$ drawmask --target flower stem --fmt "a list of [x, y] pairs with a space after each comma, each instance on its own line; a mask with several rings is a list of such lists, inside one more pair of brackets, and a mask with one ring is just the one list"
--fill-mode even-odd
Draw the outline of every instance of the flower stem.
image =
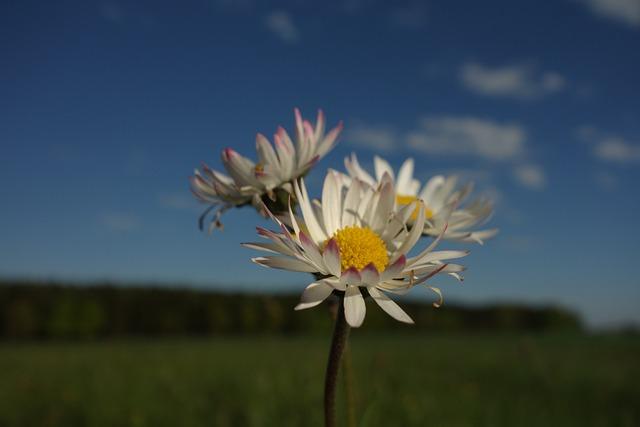
[[337, 379], [341, 358], [345, 348], [349, 333], [350, 328], [346, 321], [344, 313], [344, 295], [338, 295], [339, 302], [338, 303], [334, 329], [328, 361], [325, 379], [324, 407], [325, 411], [325, 427], [335, 427], [335, 400]]
[[357, 427], [355, 408], [356, 404], [355, 399], [354, 385], [353, 372], [351, 360], [350, 343], [347, 340], [342, 360], [342, 375], [344, 387], [347, 413], [347, 427]]

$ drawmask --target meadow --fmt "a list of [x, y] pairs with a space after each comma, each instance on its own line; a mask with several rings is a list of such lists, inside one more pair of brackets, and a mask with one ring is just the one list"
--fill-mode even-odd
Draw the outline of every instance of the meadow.
[[[80, 342], [5, 342], [0, 344], [0, 426], [185, 426], [322, 426], [322, 388], [329, 336], [324, 337], [299, 335], [290, 336], [276, 335], [201, 338], [123, 339]], [[366, 329], [353, 331], [350, 344], [357, 426], [639, 426], [640, 418], [640, 338], [636, 335], [441, 333], [367, 333]], [[345, 396], [343, 388], [339, 397], [339, 421], [345, 425]]]

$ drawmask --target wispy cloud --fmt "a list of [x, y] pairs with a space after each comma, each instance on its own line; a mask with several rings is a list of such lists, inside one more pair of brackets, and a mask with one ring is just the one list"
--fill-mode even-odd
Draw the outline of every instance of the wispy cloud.
[[636, 0], [580, 0], [589, 7], [592, 13], [632, 27], [640, 27], [640, 1]]
[[293, 44], [298, 42], [300, 37], [299, 32], [292, 19], [289, 13], [282, 11], [275, 11], [265, 16], [264, 21], [265, 27], [286, 43]]
[[522, 164], [513, 168], [513, 174], [517, 182], [528, 189], [537, 190], [542, 190], [546, 185], [546, 176], [543, 169], [539, 166], [531, 164]]
[[128, 232], [136, 230], [140, 227], [140, 223], [139, 219], [135, 216], [131, 214], [118, 212], [110, 212], [103, 214], [100, 218], [100, 223], [106, 228], [111, 231], [118, 232]]
[[606, 162], [624, 164], [640, 162], [640, 144], [632, 142], [620, 136], [614, 135], [589, 126], [578, 128], [577, 133], [579, 139], [591, 145], [592, 154], [598, 159]]
[[442, 155], [464, 155], [475, 156], [495, 161], [512, 160], [523, 155], [525, 147], [526, 134], [524, 129], [516, 124], [504, 124], [489, 120], [471, 117], [438, 116], [440, 117], [425, 117], [420, 122], [421, 127], [409, 133], [406, 138], [408, 147], [419, 152]]
[[540, 98], [563, 90], [566, 86], [566, 78], [555, 72], [539, 72], [533, 64], [518, 64], [492, 68], [475, 62], [463, 64], [458, 74], [462, 84], [468, 89], [480, 95], [496, 97], [508, 97], [522, 99], [531, 99]]
[[602, 160], [607, 161], [621, 163], [630, 163], [640, 161], [640, 146], [632, 143], [620, 137], [608, 137], [598, 142], [594, 147], [594, 153], [596, 157]]
[[542, 244], [542, 242], [540, 238], [536, 236], [522, 235], [507, 235], [501, 240], [503, 245], [508, 249], [520, 252], [528, 252], [534, 249], [538, 249]]
[[396, 132], [387, 127], [377, 126], [373, 126], [360, 122], [355, 122], [345, 134], [343, 138], [345, 142], [355, 145], [368, 148], [372, 150], [377, 150], [386, 152], [398, 146], [400, 140]]

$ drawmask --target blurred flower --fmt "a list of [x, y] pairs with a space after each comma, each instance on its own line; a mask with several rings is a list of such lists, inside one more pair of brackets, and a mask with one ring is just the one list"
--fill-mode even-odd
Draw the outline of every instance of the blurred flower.
[[333, 148], [342, 129], [341, 123], [325, 135], [325, 118], [323, 112], [319, 110], [315, 127], [308, 121], [303, 119], [298, 109], [295, 109], [295, 144], [283, 127], [279, 127], [274, 137], [275, 147], [261, 134], [257, 134], [256, 143], [259, 162], [255, 163], [230, 148], [223, 149], [221, 157], [228, 176], [203, 165], [200, 171], [196, 169], [191, 179], [191, 189], [197, 199], [211, 205], [200, 218], [201, 228], [204, 220], [210, 212], [214, 212], [209, 231], [214, 227], [221, 227], [220, 218], [225, 211], [231, 208], [252, 205], [261, 213], [266, 216], [262, 208], [265, 204], [275, 212], [285, 211], [288, 197], [292, 190], [291, 182], [307, 173], [313, 165]]
[[[361, 289], [368, 293], [381, 308], [396, 320], [413, 324], [411, 319], [386, 293], [403, 294], [439, 273], [448, 273], [461, 280], [458, 274], [464, 269], [460, 264], [443, 264], [443, 260], [466, 256], [468, 251], [433, 251], [441, 236], [416, 256], [406, 258], [422, 234], [426, 211], [423, 202], [416, 200], [394, 213], [395, 195], [392, 181], [388, 173], [381, 177], [380, 185], [374, 188], [354, 178], [347, 192], [343, 192], [342, 174], [330, 170], [325, 179], [321, 203], [310, 201], [304, 182], [294, 184], [295, 194], [303, 216], [297, 219], [289, 208], [288, 226], [272, 214], [272, 218], [280, 227], [280, 233], [258, 228], [258, 233], [270, 241], [266, 243], [248, 243], [244, 246], [276, 254], [252, 259], [255, 263], [268, 267], [314, 274], [317, 280], [306, 287], [296, 310], [317, 306], [335, 291], [344, 292], [344, 311], [347, 322], [353, 327], [361, 326], [365, 316], [365, 304]], [[406, 223], [416, 210], [416, 224], [409, 231]], [[439, 289], [427, 286], [441, 296]], [[442, 208], [451, 211], [453, 206]]]
[[[396, 198], [396, 209], [400, 209], [420, 199], [425, 205], [425, 221], [423, 233], [432, 236], [437, 236], [444, 233], [442, 238], [456, 241], [481, 243], [497, 234], [498, 229], [491, 229], [476, 231], [470, 231], [473, 227], [484, 224], [489, 219], [493, 212], [493, 204], [488, 199], [477, 199], [463, 207], [459, 207], [450, 213], [447, 208], [453, 203], [459, 206], [467, 199], [473, 189], [473, 183], [469, 183], [459, 189], [455, 189], [458, 178], [454, 176], [445, 177], [441, 175], [433, 176], [420, 190], [421, 182], [413, 178], [414, 162], [410, 157], [403, 163], [396, 178], [393, 170], [387, 161], [377, 156], [374, 157], [375, 179], [361, 167], [354, 153], [349, 157], [345, 158], [345, 166], [351, 178], [357, 178], [373, 187], [380, 186], [384, 175], [389, 175], [394, 183]], [[409, 218], [412, 224], [416, 224], [417, 210]], [[345, 185], [349, 185], [349, 177], [345, 177]]]

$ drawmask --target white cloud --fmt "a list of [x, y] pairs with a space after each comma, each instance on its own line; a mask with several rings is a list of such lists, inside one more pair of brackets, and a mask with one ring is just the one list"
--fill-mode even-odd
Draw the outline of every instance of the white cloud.
[[112, 212], [103, 214], [100, 220], [103, 226], [112, 231], [119, 232], [126, 232], [133, 231], [139, 228], [140, 222], [137, 217], [133, 215], [124, 213]]
[[597, 142], [594, 148], [594, 153], [596, 157], [604, 161], [607, 161], [621, 163], [630, 163], [640, 161], [640, 146], [631, 143], [619, 137], [607, 137]]
[[372, 126], [361, 123], [357, 123], [348, 130], [343, 138], [347, 142], [356, 145], [368, 148], [372, 150], [389, 151], [397, 145], [399, 139], [395, 132], [389, 128]]
[[594, 14], [608, 18], [630, 26], [636, 27], [640, 26], [640, 1], [636, 0], [582, 0]]
[[274, 11], [266, 16], [264, 20], [266, 27], [283, 41], [286, 43], [293, 44], [299, 42], [299, 32], [290, 15], [284, 11]]
[[534, 190], [542, 190], [546, 185], [546, 177], [542, 168], [532, 164], [525, 164], [514, 167], [513, 172], [516, 181], [526, 188]]
[[461, 67], [459, 76], [463, 85], [470, 90], [481, 95], [500, 97], [509, 97], [523, 99], [533, 99], [556, 93], [564, 89], [566, 85], [566, 79], [558, 73], [550, 72], [539, 73], [532, 64], [519, 64], [493, 68], [476, 63], [466, 63]]
[[431, 154], [446, 155], [469, 155], [497, 161], [514, 159], [523, 155], [525, 147], [526, 134], [523, 128], [515, 124], [503, 124], [488, 120], [471, 117], [440, 116], [422, 118], [420, 128], [408, 134], [406, 138], [407, 145], [414, 150]]
[[576, 130], [577, 137], [582, 141], [591, 145], [592, 153], [595, 157], [602, 161], [619, 164], [640, 162], [640, 144], [631, 142], [625, 138], [607, 133], [591, 126], [583, 126]]

